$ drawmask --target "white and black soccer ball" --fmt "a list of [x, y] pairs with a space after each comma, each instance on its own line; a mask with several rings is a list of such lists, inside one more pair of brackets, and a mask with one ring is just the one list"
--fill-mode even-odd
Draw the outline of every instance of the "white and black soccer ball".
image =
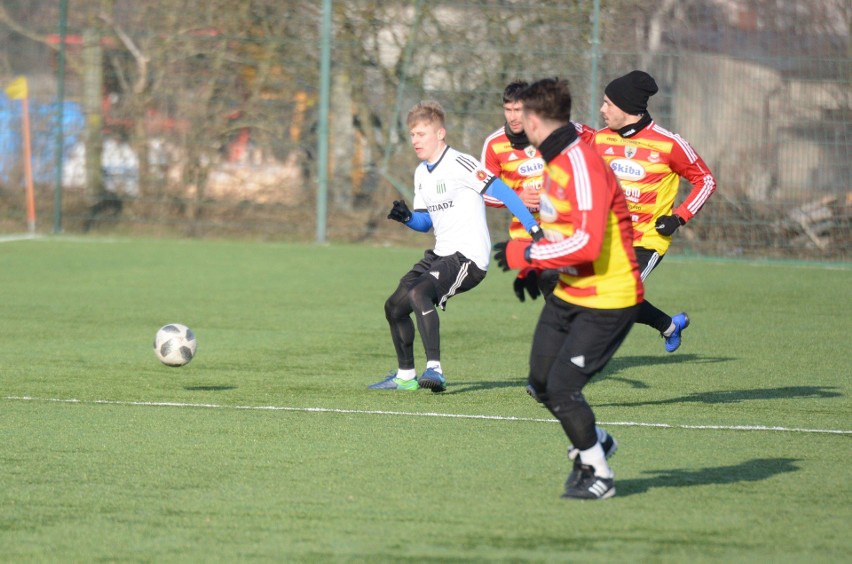
[[160, 327], [155, 336], [153, 346], [157, 358], [164, 364], [171, 367], [178, 367], [186, 365], [194, 358], [197, 348], [197, 342], [194, 332], [188, 327], [181, 324], [173, 323]]

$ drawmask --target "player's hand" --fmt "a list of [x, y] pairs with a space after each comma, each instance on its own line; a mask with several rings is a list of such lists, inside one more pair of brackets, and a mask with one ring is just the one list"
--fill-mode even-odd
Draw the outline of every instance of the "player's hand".
[[529, 232], [534, 242], [538, 242], [544, 238], [544, 233], [540, 226], [537, 224], [531, 228]]
[[533, 211], [539, 211], [541, 197], [538, 189], [531, 187], [526, 187], [519, 193], [519, 197], [527, 208]]
[[529, 266], [529, 251], [531, 244], [530, 240], [519, 239], [497, 243], [492, 247], [495, 252], [494, 257], [498, 265], [504, 272], [513, 269], [520, 269]]
[[408, 222], [413, 215], [403, 200], [393, 201], [393, 206], [387, 217], [389, 219], [404, 223]]
[[538, 284], [538, 271], [532, 268], [525, 268], [517, 276], [513, 284], [513, 289], [520, 302], [525, 302], [525, 291], [529, 294], [531, 299], [534, 300], [541, 294]]
[[677, 214], [667, 216], [662, 216], [658, 218], [655, 227], [656, 231], [663, 236], [671, 236], [680, 226], [686, 224]]

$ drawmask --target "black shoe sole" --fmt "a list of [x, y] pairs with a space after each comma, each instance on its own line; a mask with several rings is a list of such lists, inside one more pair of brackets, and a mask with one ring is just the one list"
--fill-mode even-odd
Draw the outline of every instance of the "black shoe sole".
[[589, 496], [581, 495], [568, 495], [567, 492], [561, 495], [562, 499], [589, 500], [600, 500], [607, 499], [611, 498], [615, 496], [616, 492], [614, 487], [606, 491], [602, 497], [597, 497], [592, 494], [587, 495]]
[[419, 382], [420, 387], [423, 388], [430, 389], [434, 393], [440, 393], [446, 391], [446, 386], [437, 381], [429, 380], [422, 380], [422, 378]]

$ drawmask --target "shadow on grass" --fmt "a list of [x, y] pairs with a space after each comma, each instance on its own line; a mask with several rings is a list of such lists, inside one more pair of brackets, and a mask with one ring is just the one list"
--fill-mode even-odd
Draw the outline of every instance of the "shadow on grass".
[[478, 390], [485, 390], [503, 388], [517, 388], [519, 393], [526, 395], [527, 379], [525, 374], [522, 378], [515, 378], [510, 380], [500, 381], [462, 381], [448, 380], [448, 389], [440, 395], [447, 395], [459, 393], [465, 393]]
[[[625, 378], [616, 375], [623, 370], [640, 366], [655, 366], [678, 365], [686, 363], [697, 364], [728, 362], [736, 359], [729, 357], [708, 357], [692, 354], [679, 354], [675, 355], [655, 355], [616, 357], [609, 362], [604, 372], [594, 377], [591, 383], [592, 385], [605, 379], [622, 382], [635, 389], [646, 389], [651, 387], [641, 380]], [[445, 393], [460, 393], [483, 389], [505, 388], [519, 386], [523, 389], [527, 384], [527, 375], [525, 368], [523, 373], [519, 373], [517, 378], [508, 378], [502, 381], [459, 382], [450, 380], [451, 388]]]
[[[622, 382], [635, 389], [646, 389], [651, 387], [641, 380], [637, 380], [618, 376], [620, 371], [639, 366], [666, 366], [672, 364], [705, 364], [719, 362], [729, 362], [737, 359], [730, 357], [707, 357], [694, 354], [627, 356], [613, 358], [602, 373], [595, 376], [589, 384], [594, 384], [604, 379]], [[511, 377], [501, 381], [477, 382], [450, 382], [452, 386], [446, 393], [459, 393], [498, 388], [510, 388], [519, 385], [522, 389], [527, 387], [527, 375], [526, 371], [519, 373], [517, 379]]]
[[602, 379], [610, 379], [625, 383], [636, 389], [645, 389], [650, 387], [642, 381], [625, 378], [616, 375], [623, 370], [641, 366], [662, 366], [686, 364], [705, 364], [735, 361], [733, 357], [708, 357], [692, 354], [676, 354], [674, 355], [654, 355], [614, 357], [608, 364], [603, 373], [592, 380], [593, 383]]
[[811, 399], [841, 397], [842, 393], [835, 391], [837, 387], [805, 386], [787, 386], [787, 387], [759, 389], [714, 391], [694, 393], [681, 397], [658, 400], [635, 402], [623, 402], [601, 403], [596, 405], [612, 407], [632, 407], [686, 403], [721, 404], [739, 403], [744, 401], [761, 400], [794, 399]]
[[709, 467], [696, 470], [675, 469], [671, 470], [658, 470], [643, 472], [652, 476], [645, 478], [620, 480], [616, 480], [617, 497], [623, 497], [636, 494], [644, 493], [653, 488], [671, 488], [721, 484], [730, 484], [765, 480], [775, 475], [800, 470], [794, 463], [798, 459], [782, 458], [752, 459], [737, 465], [717, 467]]
[[236, 389], [236, 386], [230, 385], [199, 385], [195, 386], [184, 386], [184, 390], [191, 391], [224, 391]]

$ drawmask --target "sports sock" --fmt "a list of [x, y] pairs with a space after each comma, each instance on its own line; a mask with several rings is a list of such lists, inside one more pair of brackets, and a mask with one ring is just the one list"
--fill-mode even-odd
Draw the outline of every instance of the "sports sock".
[[442, 374], [442, 369], [440, 361], [436, 361], [432, 360], [427, 362], [426, 366], [428, 370], [430, 368]]
[[[603, 442], [605, 442], [609, 435], [607, 431], [597, 426], [596, 425], [595, 429], [598, 442], [602, 445]], [[568, 453], [569, 459], [574, 460], [580, 451], [569, 442], [568, 449]]]
[[615, 475], [606, 461], [604, 451], [599, 441], [594, 446], [586, 450], [580, 451], [580, 459], [583, 464], [594, 467], [596, 476], [603, 478], [611, 478]]
[[408, 381], [414, 379], [416, 376], [416, 369], [398, 369], [396, 377]]
[[676, 328], [676, 327], [673, 321], [667, 330], [663, 332], [664, 337], [668, 337], [672, 335]]

